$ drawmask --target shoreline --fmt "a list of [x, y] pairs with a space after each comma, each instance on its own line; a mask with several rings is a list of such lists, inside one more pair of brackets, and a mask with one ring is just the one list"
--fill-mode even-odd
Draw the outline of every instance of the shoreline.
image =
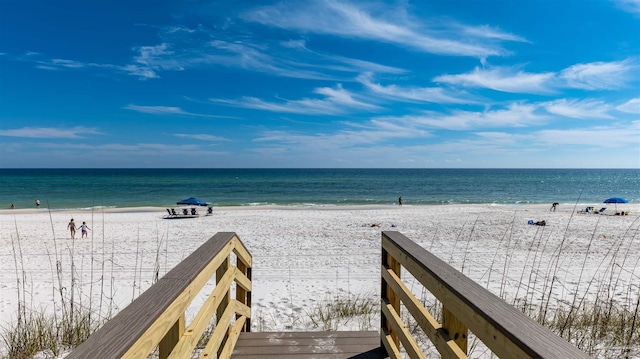
[[[321, 205], [249, 205], [227, 206], [212, 206], [214, 213], [220, 211], [250, 211], [273, 210], [310, 211], [332, 211], [343, 210], [347, 211], [370, 210], [401, 210], [405, 208], [444, 208], [448, 209], [465, 208], [500, 208], [516, 210], [540, 210], [545, 209], [549, 210], [551, 204], [508, 204], [489, 203], [485, 204], [405, 204], [401, 206], [394, 204], [386, 205], [380, 204]], [[146, 213], [159, 212], [166, 213], [166, 208], [194, 208], [190, 206], [185, 206], [178, 205], [169, 207], [151, 206], [113, 207], [75, 208], [48, 209], [44, 208], [26, 208], [0, 209], [0, 216], [16, 214], [63, 213]], [[557, 212], [578, 211], [587, 206], [608, 208], [612, 206], [603, 203], [597, 204], [559, 204]], [[620, 210], [628, 210], [637, 213], [640, 208], [640, 204], [627, 203], [619, 206]], [[201, 213], [206, 212], [207, 207], [201, 206], [196, 208]]]

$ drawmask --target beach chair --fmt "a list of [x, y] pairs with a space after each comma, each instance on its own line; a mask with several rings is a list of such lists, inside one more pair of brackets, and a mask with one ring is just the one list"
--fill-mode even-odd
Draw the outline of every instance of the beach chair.
[[169, 216], [170, 216], [174, 215], [172, 214], [170, 209], [167, 208], [166, 210], [167, 210]]
[[604, 207], [602, 208], [595, 213], [599, 214], [604, 214], [604, 212], [606, 209], [606, 207]]
[[178, 215], [175, 210], [175, 209], [172, 208], [171, 211], [171, 215], [176, 216]]
[[197, 213], [196, 208], [191, 208], [191, 215], [197, 215]]
[[208, 215], [212, 215], [213, 208], [212, 207], [208, 207], [207, 212]]
[[184, 208], [182, 209], [182, 213], [183, 215], [187, 215], [189, 214], [188, 209]]

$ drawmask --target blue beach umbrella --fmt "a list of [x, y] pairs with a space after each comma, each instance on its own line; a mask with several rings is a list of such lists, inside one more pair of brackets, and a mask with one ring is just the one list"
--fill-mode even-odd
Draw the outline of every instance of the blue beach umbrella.
[[194, 197], [190, 197], [190, 198], [177, 202], [178, 205], [187, 205], [202, 206], [206, 206], [209, 204], [207, 203]]
[[602, 203], [609, 204], [615, 204], [616, 210], [617, 212], [617, 204], [620, 203], [627, 203], [629, 202], [625, 199], [620, 197], [612, 197], [607, 199]]

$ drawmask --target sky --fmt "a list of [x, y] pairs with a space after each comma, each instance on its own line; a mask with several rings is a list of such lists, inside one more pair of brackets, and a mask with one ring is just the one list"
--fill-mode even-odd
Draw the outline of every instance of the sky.
[[0, 168], [640, 168], [640, 0], [511, 0], [347, 1], [339, 0], [243, 1], [239, 0], [125, 1], [118, 0], [66, 1], [0, 0]]

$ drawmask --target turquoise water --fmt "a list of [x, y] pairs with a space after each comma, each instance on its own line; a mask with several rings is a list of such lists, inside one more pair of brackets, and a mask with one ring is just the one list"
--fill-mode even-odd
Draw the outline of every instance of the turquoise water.
[[640, 169], [192, 169], [0, 169], [0, 208], [8, 208], [13, 203], [19, 208], [33, 208], [35, 199], [40, 199], [42, 206], [54, 209], [99, 207], [174, 206], [176, 201], [194, 196], [218, 206], [277, 205], [336, 205], [395, 204], [399, 196], [403, 196], [403, 203], [409, 205], [458, 204], [549, 204], [555, 201], [564, 204], [601, 203], [606, 197], [625, 197], [631, 203], [640, 203]]

